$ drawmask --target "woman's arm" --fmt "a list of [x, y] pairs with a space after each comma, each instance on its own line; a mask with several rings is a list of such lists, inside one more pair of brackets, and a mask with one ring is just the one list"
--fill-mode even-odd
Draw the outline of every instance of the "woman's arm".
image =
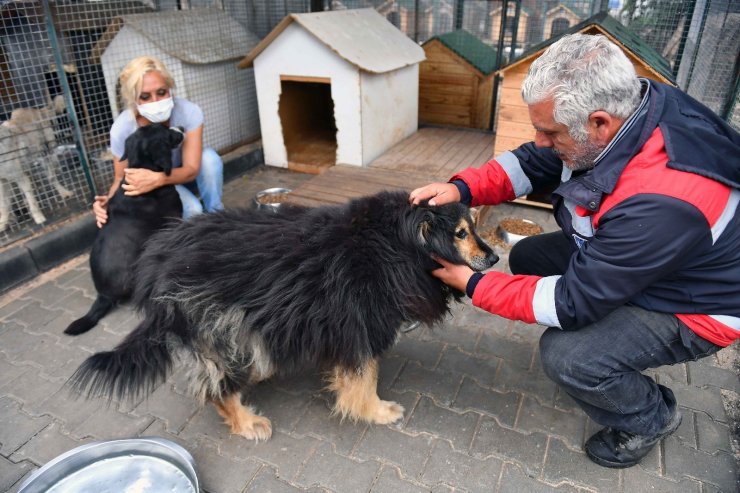
[[114, 174], [114, 178], [107, 195], [100, 195], [95, 197], [93, 204], [93, 212], [96, 218], [96, 223], [99, 228], [102, 228], [107, 221], [108, 216], [107, 211], [107, 206], [110, 199], [116, 192], [121, 184], [124, 175], [124, 171], [127, 166], [127, 161], [122, 161], [117, 157], [113, 156]]

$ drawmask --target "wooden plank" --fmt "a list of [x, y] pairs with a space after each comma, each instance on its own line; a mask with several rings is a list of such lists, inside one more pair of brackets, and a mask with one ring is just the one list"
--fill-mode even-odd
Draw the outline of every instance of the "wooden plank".
[[470, 149], [476, 146], [481, 137], [482, 132], [468, 131], [463, 136], [457, 144], [457, 145], [449, 149], [445, 155], [441, 157], [437, 164], [435, 171], [435, 175], [440, 179], [446, 181], [450, 175], [459, 169], [468, 167], [470, 164], [467, 160]]
[[395, 163], [403, 162], [408, 160], [408, 156], [413, 155], [418, 149], [427, 145], [428, 141], [435, 132], [439, 130], [432, 128], [428, 128], [419, 130], [410, 137], [402, 141], [394, 146], [389, 150], [374, 161], [380, 167], [389, 167], [393, 168]]
[[501, 101], [507, 104], [512, 106], [516, 106], [527, 107], [521, 96], [521, 90], [518, 88], [513, 88], [502, 86], [500, 94]]
[[331, 84], [331, 78], [325, 77], [304, 76], [292, 75], [282, 75], [281, 73], [280, 78], [281, 81], [286, 81], [307, 82], [316, 83]]
[[438, 170], [438, 174], [443, 173], [447, 175], [452, 175], [461, 170], [471, 166], [478, 166], [481, 164], [478, 160], [478, 155], [483, 152], [490, 153], [492, 152], [492, 140], [489, 138], [481, 138], [483, 135], [476, 135], [476, 139], [468, 149], [467, 152], [462, 153], [458, 160], [449, 162], [446, 166]]
[[492, 145], [492, 134], [488, 132], [429, 127], [421, 129], [374, 161], [367, 167], [358, 167], [339, 164], [305, 182], [291, 192], [288, 201], [292, 203], [314, 206], [322, 204], [332, 204], [343, 203], [352, 198], [387, 190], [399, 189], [407, 191], [437, 181], [446, 181], [455, 171], [470, 166], [477, 166], [486, 161]]
[[529, 113], [526, 107], [517, 106], [506, 104], [501, 104], [499, 108], [498, 119], [499, 126], [506, 121], [524, 123], [531, 125], [531, 121], [529, 117]]
[[510, 121], [501, 121], [497, 129], [497, 135], [504, 137], [508, 137], [520, 139], [525, 142], [534, 139], [536, 133], [530, 122], [522, 123]]

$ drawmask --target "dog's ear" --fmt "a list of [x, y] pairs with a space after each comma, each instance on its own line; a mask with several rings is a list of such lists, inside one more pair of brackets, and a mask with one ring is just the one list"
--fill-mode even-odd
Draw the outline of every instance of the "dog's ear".
[[168, 144], [173, 148], [177, 147], [181, 144], [184, 139], [184, 132], [182, 128], [178, 127], [170, 127], [168, 134]]
[[427, 245], [431, 234], [435, 218], [434, 213], [430, 210], [420, 206], [417, 210], [417, 214], [416, 231], [418, 243], [421, 245]]

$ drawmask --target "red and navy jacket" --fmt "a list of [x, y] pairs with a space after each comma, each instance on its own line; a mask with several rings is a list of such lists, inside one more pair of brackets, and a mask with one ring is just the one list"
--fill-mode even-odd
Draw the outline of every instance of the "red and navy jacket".
[[707, 108], [676, 88], [642, 79], [644, 94], [640, 108], [630, 117], [597, 160], [593, 169], [573, 174], [549, 148], [538, 148], [531, 142], [495, 158], [479, 168], [469, 168], [450, 179], [461, 191], [462, 201], [473, 205], [496, 204], [557, 185], [552, 197], [556, 221], [578, 248], [563, 275], [546, 277], [515, 275], [493, 272], [474, 277], [468, 287], [474, 305], [507, 318], [573, 330], [594, 323], [621, 305], [632, 304], [655, 312], [672, 313], [703, 338], [725, 347], [740, 336], [740, 135]]

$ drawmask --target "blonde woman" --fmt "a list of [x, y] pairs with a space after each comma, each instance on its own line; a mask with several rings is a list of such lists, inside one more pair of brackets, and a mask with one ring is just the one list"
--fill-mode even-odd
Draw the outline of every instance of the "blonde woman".
[[[114, 167], [114, 179], [106, 196], [96, 196], [93, 207], [98, 227], [102, 228], [108, 219], [107, 204], [118, 188], [122, 186], [127, 196], [137, 196], [166, 185], [175, 185], [183, 205], [183, 218], [187, 218], [205, 211], [210, 212], [222, 209], [223, 161], [213, 149], [203, 147], [203, 112], [195, 103], [173, 96], [174, 80], [162, 62], [152, 57], [144, 56], [131, 60], [124, 68], [119, 78], [121, 95], [127, 107], [115, 120], [110, 131], [110, 141]], [[171, 175], [144, 169], [128, 169], [126, 161], [121, 160], [126, 139], [138, 128], [152, 123], [158, 123], [183, 129], [185, 136], [182, 146], [173, 152], [173, 169]], [[200, 199], [194, 193], [197, 189]]]

